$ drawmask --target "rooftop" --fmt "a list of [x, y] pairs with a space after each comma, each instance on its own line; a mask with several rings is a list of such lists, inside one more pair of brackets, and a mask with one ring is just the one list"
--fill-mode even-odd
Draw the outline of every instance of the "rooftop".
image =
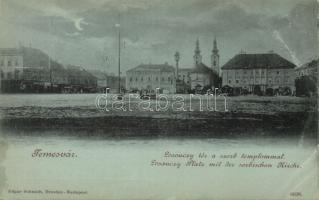
[[196, 64], [195, 68], [193, 68], [191, 72], [194, 73], [211, 73], [213, 72], [212, 69], [211, 69], [204, 64], [202, 63], [198, 63], [200, 64]]
[[205, 74], [209, 73], [213, 74], [211, 73], [215, 73], [214, 71], [203, 63], [199, 63], [201, 64], [197, 64], [195, 67], [183, 68], [179, 68], [179, 71], [181, 71], [193, 73], [205, 73]]
[[265, 68], [268, 69], [285, 69], [294, 68], [297, 66], [296, 65], [286, 59], [275, 53], [268, 53], [264, 54], [239, 54], [235, 56], [231, 59], [224, 65], [223, 65], [221, 69], [257, 69]]
[[174, 67], [167, 64], [141, 64], [136, 67], [129, 70], [126, 72], [141, 71], [154, 71], [169, 72], [173, 72], [175, 71]]

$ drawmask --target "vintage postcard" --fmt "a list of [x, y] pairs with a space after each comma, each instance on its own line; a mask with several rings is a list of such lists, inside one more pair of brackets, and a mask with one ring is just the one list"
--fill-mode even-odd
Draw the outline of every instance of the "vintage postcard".
[[318, 121], [318, 4], [317, 0], [0, 0], [0, 200], [64, 200], [68, 199], [87, 200], [204, 200], [317, 200], [319, 196]]

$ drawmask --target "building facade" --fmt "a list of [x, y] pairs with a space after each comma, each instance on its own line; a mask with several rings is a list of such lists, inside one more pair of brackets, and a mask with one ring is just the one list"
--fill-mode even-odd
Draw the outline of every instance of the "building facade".
[[21, 78], [23, 71], [23, 65], [24, 67], [23, 60], [23, 54], [20, 48], [1, 48], [0, 51], [0, 80], [17, 80]]
[[178, 77], [176, 77], [176, 92], [179, 93], [189, 93], [191, 90], [191, 75], [192, 69], [190, 68], [182, 68], [178, 70], [180, 71], [179, 72]]
[[259, 54], [247, 54], [243, 53], [235, 56], [226, 63], [222, 68], [222, 85], [237, 88], [251, 92], [258, 90], [265, 93], [266, 89], [270, 89], [274, 90], [284, 88], [289, 88], [291, 92], [295, 90], [294, 82], [295, 78], [295, 74], [294, 69], [296, 65], [275, 53]]
[[191, 70], [190, 75], [190, 86], [192, 90], [196, 89], [197, 90], [201, 90], [205, 87], [215, 87], [214, 81], [217, 77], [217, 74], [211, 69], [204, 64], [202, 63], [195, 65], [194, 69]]
[[176, 93], [175, 76], [175, 69], [171, 66], [166, 63], [164, 64], [142, 64], [132, 69], [131, 69], [126, 72], [126, 89], [130, 91], [136, 91], [136, 90], [140, 91], [145, 90], [149, 92], [155, 92], [158, 87], [160, 91], [164, 93]]
[[29, 47], [21, 47], [17, 48], [0, 48], [0, 92], [9, 93], [23, 92], [30, 93], [36, 93], [55, 92], [53, 93], [63, 92], [67, 89], [70, 92], [95, 92], [97, 85], [97, 79], [84, 69], [76, 66], [68, 66], [67, 69], [61, 64], [53, 60], [45, 53], [41, 50]]

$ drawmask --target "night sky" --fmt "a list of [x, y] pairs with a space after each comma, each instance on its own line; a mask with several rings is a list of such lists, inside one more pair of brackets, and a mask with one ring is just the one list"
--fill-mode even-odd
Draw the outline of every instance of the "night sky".
[[298, 65], [302, 64], [316, 58], [318, 47], [317, 31], [318, 25], [318, 2], [307, 0], [178, 0], [73, 0], [66, 1], [55, 0], [0, 0], [0, 47], [18, 47], [19, 44], [41, 49], [63, 64], [79, 65], [89, 69], [102, 69], [116, 73], [117, 69], [118, 28], [115, 24], [120, 24], [122, 39], [122, 67], [123, 71], [134, 67], [142, 63], [167, 63], [174, 65], [174, 51], [179, 51], [181, 55], [180, 67], [193, 67], [193, 57], [196, 38], [199, 38], [204, 63], [210, 66], [210, 56], [213, 46], [214, 37], [216, 37], [220, 54], [220, 63], [223, 64], [242, 50], [248, 53], [266, 53], [272, 50]]

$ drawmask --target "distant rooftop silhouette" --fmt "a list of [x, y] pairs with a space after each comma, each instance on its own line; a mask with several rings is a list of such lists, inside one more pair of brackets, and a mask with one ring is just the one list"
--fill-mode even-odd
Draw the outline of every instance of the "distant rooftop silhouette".
[[225, 64], [222, 67], [222, 69], [247, 69], [264, 68], [268, 69], [281, 68], [294, 68], [297, 66], [296, 65], [286, 59], [275, 53], [266, 53], [264, 54], [238, 54], [231, 59]]
[[175, 71], [174, 67], [166, 63], [164, 64], [141, 64], [136, 67], [129, 70], [128, 69], [128, 73], [130, 71], [140, 71], [151, 70], [149, 69], [154, 70], [169, 72]]

